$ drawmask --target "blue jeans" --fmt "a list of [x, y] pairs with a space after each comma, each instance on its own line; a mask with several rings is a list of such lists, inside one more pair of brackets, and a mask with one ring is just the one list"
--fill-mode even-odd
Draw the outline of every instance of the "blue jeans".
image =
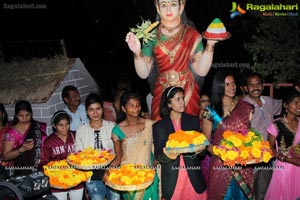
[[88, 193], [89, 196], [91, 200], [105, 200], [105, 196], [108, 200], [120, 200], [120, 194], [106, 186], [103, 181], [93, 180], [89, 180], [91, 181], [86, 182], [86, 186]]

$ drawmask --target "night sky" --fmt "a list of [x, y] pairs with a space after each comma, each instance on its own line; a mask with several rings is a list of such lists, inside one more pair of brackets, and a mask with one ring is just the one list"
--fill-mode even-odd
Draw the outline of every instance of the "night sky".
[[[46, 55], [50, 46], [55, 49], [59, 40], [64, 40], [67, 52], [69, 57], [80, 57], [102, 88], [116, 83], [118, 79], [124, 75], [128, 75], [134, 80], [143, 84], [136, 84], [142, 87], [148, 87], [147, 82], [138, 78], [134, 70], [132, 54], [124, 40], [129, 27], [135, 27], [136, 23], [141, 23], [141, 18], [146, 19], [155, 20], [156, 14], [155, 8], [152, 0], [139, 0], [101, 1], [77, 0], [68, 2], [62, 1], [46, 1], [40, 0], [35, 2], [34, 5], [39, 4], [47, 5], [45, 9], [11, 9], [7, 8], [7, 4], [18, 4], [27, 3], [23, 1], [4, 0], [0, 15], [1, 32], [0, 35], [0, 45], [4, 57], [9, 58], [16, 55], [25, 54], [35, 55], [45, 51]], [[250, 31], [251, 27], [246, 16], [230, 19], [229, 14], [231, 7], [231, 2], [227, 1], [219, 0], [202, 1], [198, 0], [187, 0], [185, 11], [189, 19], [193, 21], [199, 32], [203, 32], [214, 18], [220, 18], [232, 36], [229, 40], [218, 43], [215, 50], [214, 62], [237, 62], [235, 61], [247, 62], [247, 54], [243, 47], [243, 41], [249, 39]], [[39, 45], [32, 45], [28, 47], [28, 41], [40, 41], [34, 43]]]

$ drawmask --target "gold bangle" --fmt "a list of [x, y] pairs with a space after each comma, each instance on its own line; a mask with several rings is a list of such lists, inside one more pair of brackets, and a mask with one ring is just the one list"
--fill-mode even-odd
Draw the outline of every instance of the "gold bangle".
[[138, 59], [143, 58], [143, 55], [141, 51], [137, 52], [139, 53], [133, 53], [134, 57], [134, 59]]
[[207, 42], [205, 50], [209, 52], [214, 52], [214, 44], [208, 44]]

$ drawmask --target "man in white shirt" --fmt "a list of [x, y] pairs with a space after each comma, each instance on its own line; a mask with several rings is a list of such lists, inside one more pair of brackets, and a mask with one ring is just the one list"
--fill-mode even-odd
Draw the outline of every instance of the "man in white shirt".
[[[261, 75], [255, 72], [253, 72], [248, 74], [246, 78], [246, 90], [248, 94], [244, 98], [244, 100], [254, 105], [255, 111], [252, 117], [251, 123], [251, 127], [255, 129], [261, 133], [263, 137], [267, 142], [268, 136], [267, 127], [271, 124], [274, 119], [274, 116], [280, 115], [282, 108], [282, 99], [275, 99], [269, 96], [262, 96], [263, 88], [263, 79]], [[272, 170], [254, 170], [254, 187], [255, 199], [259, 200], [263, 200], [267, 191], [271, 178], [272, 174]], [[260, 165], [263, 167], [267, 167], [272, 166], [272, 162]]]
[[87, 124], [89, 120], [88, 120], [86, 112], [85, 106], [81, 104], [80, 94], [79, 93], [76, 87], [71, 85], [67, 85], [69, 86], [65, 86], [62, 91], [62, 98], [64, 102], [67, 106], [64, 110], [71, 116], [72, 120], [71, 119], [70, 129], [71, 131], [76, 132], [77, 128], [81, 125]]

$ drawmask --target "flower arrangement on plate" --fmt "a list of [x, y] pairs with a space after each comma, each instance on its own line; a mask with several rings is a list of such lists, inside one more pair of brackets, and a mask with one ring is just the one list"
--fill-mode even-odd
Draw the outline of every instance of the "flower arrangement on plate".
[[72, 188], [83, 182], [87, 181], [90, 176], [92, 175], [92, 171], [83, 171], [77, 170], [68, 164], [68, 163], [65, 159], [63, 160], [55, 161], [51, 161], [46, 165], [43, 166], [44, 171], [45, 175], [49, 177], [49, 181], [50, 185], [52, 188], [61, 189], [67, 189]]
[[86, 149], [70, 154], [67, 158], [68, 163], [72, 166], [78, 169], [87, 170], [96, 169], [100, 169], [108, 165], [112, 162], [115, 157], [115, 155], [112, 150], [107, 150], [103, 149], [99, 150], [100, 149], [94, 149], [90, 147]]
[[199, 152], [205, 149], [208, 144], [209, 146], [209, 142], [204, 134], [196, 131], [187, 131], [179, 130], [169, 135], [168, 140], [166, 144], [166, 151], [167, 151], [171, 153], [186, 153]]
[[118, 168], [113, 168], [109, 169], [109, 174], [108, 178], [107, 185], [117, 190], [124, 191], [132, 191], [144, 189], [150, 186], [152, 183], [154, 179], [155, 175], [155, 171], [154, 169], [150, 167], [137, 164], [124, 164], [126, 165], [122, 165]]
[[213, 147], [214, 154], [220, 157], [225, 165], [229, 166], [240, 165], [254, 164], [262, 162], [268, 163], [273, 156], [270, 146], [268, 141], [264, 141], [261, 134], [253, 130], [248, 131], [243, 133], [243, 131], [239, 132], [235, 132], [226, 130], [223, 134], [223, 138], [219, 145]]

